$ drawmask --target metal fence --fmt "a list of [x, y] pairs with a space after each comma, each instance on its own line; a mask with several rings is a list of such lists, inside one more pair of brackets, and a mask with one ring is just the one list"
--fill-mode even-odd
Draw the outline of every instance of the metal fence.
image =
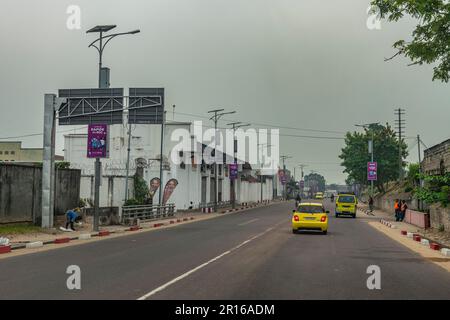
[[168, 204], [163, 206], [155, 205], [144, 205], [122, 206], [122, 223], [127, 224], [136, 224], [137, 220], [142, 221], [146, 221], [158, 219], [165, 218], [173, 217], [175, 213], [175, 204]]

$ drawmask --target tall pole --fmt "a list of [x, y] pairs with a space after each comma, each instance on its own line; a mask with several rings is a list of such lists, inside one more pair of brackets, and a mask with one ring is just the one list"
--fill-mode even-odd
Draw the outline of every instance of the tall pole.
[[[290, 158], [292, 157], [285, 155], [280, 156], [281, 160], [282, 158], [283, 168], [283, 174], [285, 177], [286, 171], [285, 160], [289, 158]], [[283, 185], [283, 198], [285, 199], [287, 198], [286, 195], [286, 183], [281, 185]]]
[[397, 117], [396, 121], [397, 129], [398, 130], [399, 154], [398, 158], [399, 164], [399, 181], [400, 183], [403, 178], [403, 169], [402, 150], [402, 135], [404, 132], [405, 127], [404, 124], [405, 120], [401, 118], [405, 113], [404, 114], [404, 109], [399, 108], [395, 110]]
[[103, 44], [103, 31], [100, 31], [100, 38], [99, 49], [100, 47], [99, 54], [99, 64], [98, 81], [98, 87], [100, 88], [102, 87], [101, 80], [101, 76], [102, 62]]
[[160, 178], [159, 197], [159, 205], [162, 206], [162, 194], [164, 186], [163, 183], [163, 163], [164, 143], [164, 137], [165, 125], [166, 115], [166, 111], [164, 111], [162, 124], [161, 125], [161, 130], [160, 149]]
[[[417, 135], [418, 152], [419, 170], [419, 175], [421, 175], [422, 171], [421, 166], [421, 152], [420, 143], [421, 145], [420, 135]], [[419, 199], [418, 201], [418, 209], [421, 210], [422, 208], [422, 203]], [[421, 188], [422, 184], [422, 180], [420, 176], [419, 180], [419, 185]]]
[[[374, 162], [374, 131], [372, 128], [371, 139], [371, 162]], [[373, 198], [374, 194], [374, 182], [375, 181], [371, 180], [371, 195]]]
[[218, 187], [217, 189], [218, 184], [217, 163], [217, 124], [220, 117], [224, 115], [229, 114], [235, 113], [235, 111], [229, 112], [225, 112], [219, 113], [222, 111], [224, 111], [224, 109], [215, 109], [207, 112], [215, 114], [209, 119], [214, 121], [215, 136], [214, 147], [214, 199], [214, 212], [217, 212], [218, 202], [217, 204], [218, 196]]
[[[99, 230], [99, 208], [100, 204], [99, 200], [100, 192], [101, 167], [101, 159], [97, 157], [95, 160], [94, 173], [94, 211], [93, 228], [94, 232]], [[102, 89], [101, 74], [102, 64], [103, 42], [103, 31], [100, 31], [99, 54], [99, 64], [98, 83], [98, 87]]]
[[[131, 146], [131, 124], [129, 120], [128, 123], [128, 127], [129, 125], [128, 132], [128, 140], [127, 155], [126, 168], [125, 195], [125, 203], [127, 202], [128, 198], [128, 187], [129, 169], [130, 156]], [[128, 117], [129, 119], [129, 114]]]

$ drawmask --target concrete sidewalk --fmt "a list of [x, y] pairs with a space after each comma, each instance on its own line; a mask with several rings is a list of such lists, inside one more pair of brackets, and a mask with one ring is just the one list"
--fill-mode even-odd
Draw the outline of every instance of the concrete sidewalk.
[[368, 205], [360, 203], [358, 206], [358, 212], [357, 216], [364, 218], [374, 218], [378, 220], [382, 219], [388, 221], [390, 224], [395, 226], [394, 228], [399, 230], [403, 230], [407, 232], [419, 234], [423, 238], [428, 239], [439, 244], [444, 247], [450, 247], [450, 232], [441, 232], [433, 228], [425, 229], [419, 227], [405, 222], [399, 222], [395, 221], [394, 208], [391, 213], [377, 209], [376, 209], [371, 213], [367, 213], [368, 209]]

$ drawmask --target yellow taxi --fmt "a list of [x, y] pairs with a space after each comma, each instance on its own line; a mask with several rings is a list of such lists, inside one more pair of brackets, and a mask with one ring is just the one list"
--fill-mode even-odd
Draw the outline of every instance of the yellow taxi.
[[339, 194], [336, 200], [335, 213], [335, 217], [337, 218], [341, 215], [349, 215], [353, 217], [351, 218], [356, 218], [357, 206], [358, 201], [357, 200], [356, 195], [348, 193], [349, 194], [345, 193], [346, 194]]
[[317, 192], [315, 195], [315, 199], [324, 199], [324, 194], [321, 192]]
[[327, 234], [328, 226], [328, 215], [329, 211], [325, 211], [324, 206], [320, 203], [300, 203], [297, 208], [297, 210], [293, 210], [292, 223], [292, 230], [294, 234], [302, 230], [306, 231], [311, 230], [321, 231], [323, 234]]

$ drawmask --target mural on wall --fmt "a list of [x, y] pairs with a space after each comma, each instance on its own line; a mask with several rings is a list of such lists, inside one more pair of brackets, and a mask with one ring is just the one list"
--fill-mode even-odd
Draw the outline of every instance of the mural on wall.
[[172, 194], [174, 190], [178, 184], [178, 181], [175, 179], [170, 179], [166, 184], [163, 195], [163, 199], [162, 204], [165, 205]]

